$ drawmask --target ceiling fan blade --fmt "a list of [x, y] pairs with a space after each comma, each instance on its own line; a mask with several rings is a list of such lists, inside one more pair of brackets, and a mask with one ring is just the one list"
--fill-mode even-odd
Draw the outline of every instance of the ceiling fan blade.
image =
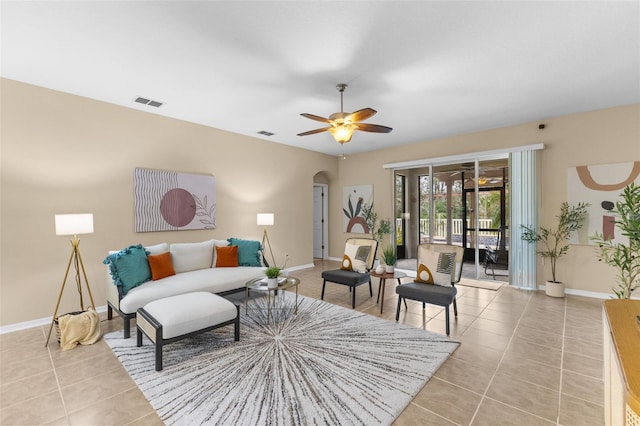
[[350, 114], [345, 117], [345, 121], [357, 122], [365, 120], [371, 117], [377, 113], [377, 111], [371, 108], [365, 108], [354, 112]]
[[389, 127], [380, 125], [364, 123], [355, 123], [354, 125], [356, 126], [358, 130], [367, 132], [384, 133], [390, 133], [393, 129]]
[[330, 123], [330, 120], [327, 118], [322, 117], [317, 115], [306, 113], [301, 113], [300, 115], [307, 118], [325, 123]]
[[321, 128], [305, 132], [297, 134], [299, 136], [305, 136], [323, 132], [328, 130], [331, 128], [329, 127], [325, 128]]

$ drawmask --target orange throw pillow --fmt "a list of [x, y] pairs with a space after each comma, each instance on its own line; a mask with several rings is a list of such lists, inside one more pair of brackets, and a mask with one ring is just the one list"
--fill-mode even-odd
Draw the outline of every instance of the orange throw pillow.
[[216, 252], [216, 267], [238, 267], [238, 246], [227, 246], [221, 247], [215, 246]]
[[158, 280], [166, 277], [171, 276], [176, 274], [173, 265], [170, 252], [166, 252], [161, 254], [155, 255], [149, 255], [148, 258], [149, 265], [151, 272], [152, 280]]

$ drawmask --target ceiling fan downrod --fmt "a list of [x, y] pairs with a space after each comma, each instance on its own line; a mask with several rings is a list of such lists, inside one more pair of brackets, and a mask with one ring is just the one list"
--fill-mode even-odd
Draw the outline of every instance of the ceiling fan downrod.
[[336, 85], [336, 88], [340, 91], [341, 109], [341, 113], [344, 113], [343, 102], [343, 93], [345, 90], [347, 86], [348, 85], [344, 83], [340, 83]]

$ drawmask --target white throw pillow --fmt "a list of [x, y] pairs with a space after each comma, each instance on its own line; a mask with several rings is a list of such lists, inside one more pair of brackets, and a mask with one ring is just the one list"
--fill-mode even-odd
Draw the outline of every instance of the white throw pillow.
[[150, 246], [146, 246], [144, 247], [147, 252], [149, 252], [149, 255], [156, 255], [164, 253], [169, 252], [169, 244], [167, 243], [162, 243]]
[[186, 272], [196, 270], [210, 268], [213, 262], [214, 240], [209, 240], [198, 243], [177, 243], [171, 244], [170, 248], [174, 269], [176, 273]]

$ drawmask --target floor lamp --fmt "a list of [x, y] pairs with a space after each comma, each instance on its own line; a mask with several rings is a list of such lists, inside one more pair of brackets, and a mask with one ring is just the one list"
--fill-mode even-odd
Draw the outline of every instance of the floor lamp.
[[274, 213], [257, 213], [257, 225], [265, 226], [262, 239], [262, 246], [264, 251], [265, 244], [265, 240], [269, 248], [270, 253], [272, 257], [273, 264], [270, 266], [276, 266], [275, 261], [268, 236], [267, 230], [266, 226], [274, 226]]
[[80, 241], [77, 235], [93, 233], [93, 214], [62, 214], [60, 215], [55, 215], [55, 223], [56, 235], [73, 235], [71, 242], [72, 249], [67, 266], [57, 302], [55, 308], [45, 346], [46, 347], [49, 341], [54, 324], [56, 320], [62, 296], [72, 263], [73, 263], [75, 271], [75, 280], [80, 299], [80, 311], [84, 310], [84, 305], [81, 278], [84, 277], [84, 279], [92, 307], [95, 311], [95, 306], [90, 287], [87, 278], [86, 273], [79, 250], [79, 245]]

